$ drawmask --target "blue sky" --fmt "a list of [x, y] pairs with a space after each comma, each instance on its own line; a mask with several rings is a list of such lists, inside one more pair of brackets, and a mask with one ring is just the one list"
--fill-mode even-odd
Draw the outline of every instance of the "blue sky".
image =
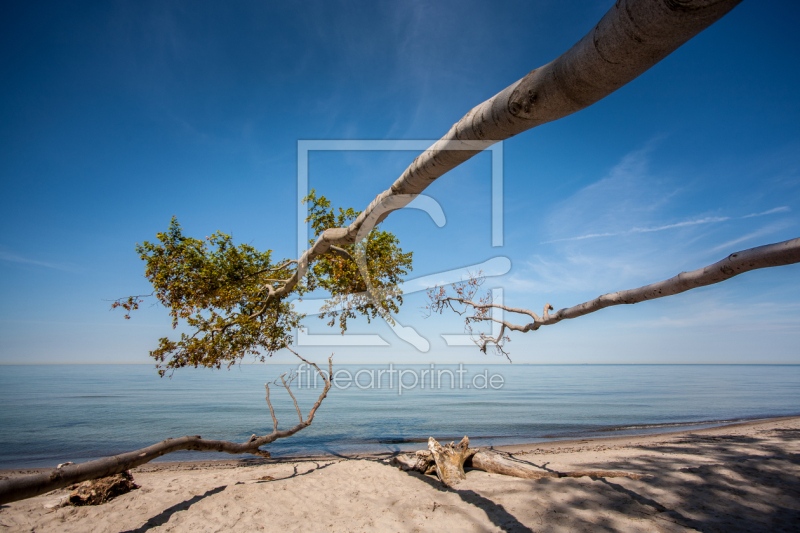
[[[5, 3], [0, 23], [0, 175], [4, 187], [0, 200], [0, 362], [146, 362], [159, 337], [173, 333], [164, 309], [147, 307], [127, 322], [104, 300], [149, 292], [134, 243], [152, 240], [176, 215], [188, 234], [200, 237], [220, 230], [284, 258], [295, 256], [297, 204], [297, 142], [303, 139], [436, 139], [471, 108], [568, 49], [599, 20], [613, 2], [426, 2], [186, 3], [146, 2]], [[584, 111], [504, 142], [504, 247], [491, 247], [491, 157], [484, 153], [435, 182], [426, 192], [440, 204], [447, 221], [440, 229], [422, 211], [395, 212], [385, 224], [415, 256], [414, 278], [464, 268], [501, 256], [511, 261], [509, 273], [488, 279], [486, 287], [503, 288], [505, 303], [540, 310], [546, 301], [564, 308], [608, 292], [640, 286], [715, 262], [733, 251], [797, 237], [800, 232], [800, 67], [797, 2], [749, 0], [629, 85]], [[512, 338], [509, 348], [516, 363], [739, 363], [800, 361], [800, 265], [745, 274], [726, 283], [666, 299], [606, 311]], [[398, 319], [430, 341], [425, 353], [398, 339], [384, 323], [355, 323], [352, 333], [382, 335], [388, 346], [302, 347], [313, 358], [335, 351], [339, 362], [500, 362], [469, 347], [447, 347], [440, 335], [462, 332], [456, 316], [423, 318], [421, 293], [410, 293]], [[410, 152], [311, 152], [308, 182], [337, 205], [361, 208], [393, 182], [417, 154]], [[307, 318], [311, 335], [330, 333], [316, 317]]]

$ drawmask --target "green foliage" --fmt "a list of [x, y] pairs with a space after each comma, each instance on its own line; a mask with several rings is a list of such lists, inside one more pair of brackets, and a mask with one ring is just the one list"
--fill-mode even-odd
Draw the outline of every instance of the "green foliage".
[[[329, 318], [328, 325], [333, 326], [338, 320], [342, 333], [347, 329], [347, 320], [360, 314], [366, 317], [368, 322], [380, 315], [391, 322], [391, 313], [397, 313], [402, 302], [402, 292], [395, 287], [412, 268], [412, 252], [403, 253], [396, 236], [376, 226], [361, 243], [341, 247], [352, 257], [348, 258], [339, 255], [329, 254], [317, 260], [310, 269], [307, 279], [308, 290], [321, 289], [332, 295], [319, 318]], [[332, 209], [329, 201], [323, 196], [317, 197], [313, 188], [303, 201], [308, 203], [309, 215], [306, 221], [310, 222], [314, 235], [310, 245], [328, 228], [348, 226], [361, 213], [352, 209]], [[354, 259], [361, 256], [365, 259], [363, 265], [366, 275]]]
[[[317, 258], [306, 274], [305, 279], [286, 294], [275, 295], [295, 272], [297, 263], [289, 260], [272, 261], [272, 250], [260, 252], [248, 244], [233, 245], [231, 236], [218, 232], [202, 241], [184, 235], [174, 216], [168, 230], [157, 234], [158, 242], [138, 244], [135, 250], [146, 263], [145, 275], [153, 286], [155, 298], [169, 311], [174, 329], [182, 320], [191, 328], [191, 333], [182, 333], [177, 341], [161, 337], [158, 348], [150, 352], [162, 377], [169, 370], [186, 366], [220, 368], [223, 364], [229, 367], [249, 354], [262, 361], [277, 351], [292, 345], [292, 331], [300, 325], [304, 316], [293, 311], [288, 296], [293, 292], [301, 296], [309, 291], [322, 289], [332, 297], [322, 316], [330, 318], [331, 325], [338, 319], [343, 332], [348, 319], [362, 313], [367, 319], [397, 311], [403, 299], [396, 286], [411, 268], [411, 253], [402, 253], [395, 235], [374, 229], [362, 244], [343, 247], [351, 257], [328, 254]], [[306, 200], [309, 204], [311, 225], [316, 238], [326, 229], [345, 226], [359, 214], [353, 210], [331, 209], [329, 201], [312, 190]], [[143, 302], [138, 295], [114, 301], [111, 308], [122, 307], [127, 311], [126, 318]], [[366, 253], [366, 268], [376, 300], [366, 293], [368, 285], [354, 259], [358, 253]]]

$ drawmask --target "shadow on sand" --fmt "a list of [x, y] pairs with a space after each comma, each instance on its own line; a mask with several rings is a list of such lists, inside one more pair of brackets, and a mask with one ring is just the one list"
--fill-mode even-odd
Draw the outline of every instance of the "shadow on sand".
[[624, 481], [593, 478], [591, 483], [565, 479], [545, 480], [543, 484], [564, 483], [575, 484], [568, 497], [551, 508], [562, 517], [569, 516], [571, 510], [597, 506], [601, 509], [615, 509], [623, 514], [650, 519], [665, 526], [674, 525], [702, 532], [800, 532], [800, 454], [786, 451], [800, 441], [800, 430], [770, 430], [771, 443], [760, 437], [689, 435], [679, 440], [663, 444], [638, 447], [647, 454], [616, 462], [603, 462], [601, 468], [624, 470], [653, 475], [650, 479]]
[[195, 496], [190, 499], [169, 507], [157, 515], [147, 520], [145, 524], [138, 528], [133, 530], [127, 530], [120, 533], [143, 533], [160, 526], [166, 524], [175, 513], [186, 510], [194, 504], [208, 497], [223, 491], [228, 486], [221, 486], [208, 490], [204, 494]]

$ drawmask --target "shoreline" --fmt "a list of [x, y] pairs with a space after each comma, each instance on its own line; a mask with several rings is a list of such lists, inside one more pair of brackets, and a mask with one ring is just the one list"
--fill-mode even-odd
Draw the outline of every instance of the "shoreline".
[[[603, 436], [586, 436], [548, 437], [524, 443], [493, 446], [470, 446], [475, 449], [489, 449], [512, 454], [543, 453], [560, 453], [556, 450], [583, 449], [587, 447], [631, 446], [650, 443], [691, 434], [713, 434], [722, 429], [754, 427], [766, 423], [796, 420], [800, 421], [800, 415], [749, 419], [740, 419], [733, 421], [713, 421], [678, 424], [668, 423], [669, 427], [680, 426], [687, 428], [673, 431], [653, 432]], [[248, 455], [239, 457], [234, 456], [218, 459], [175, 461], [154, 461], [135, 468], [133, 472], [150, 472], [242, 467], [288, 463], [340, 460], [358, 460], [369, 459], [380, 460], [420, 449], [427, 449], [427, 440], [420, 439], [418, 443], [413, 441], [398, 443], [409, 449], [380, 452], [282, 455], [270, 458], [262, 458]], [[55, 465], [51, 467], [40, 467], [0, 469], [0, 476], [15, 477], [23, 475], [43, 473], [54, 469]], [[631, 426], [621, 426], [601, 431], [618, 431]], [[475, 437], [478, 439], [491, 437]]]
[[[660, 532], [723, 531], [727, 533], [796, 531], [800, 516], [800, 416], [747, 421], [696, 430], [685, 430], [635, 436], [573, 439], [499, 447], [512, 460], [558, 475], [526, 480], [467, 468], [466, 479], [452, 489], [442, 485], [435, 476], [403, 471], [385, 461], [391, 454], [160, 463], [149, 463], [131, 471], [139, 488], [98, 506], [72, 507], [62, 505], [70, 492], [63, 490], [0, 506], [0, 526], [8, 532], [101, 533], [228, 531], [241, 533], [269, 529], [279, 531], [377, 531], [381, 532], [458, 531], [482, 532], [535, 531], [550, 532], [581, 531]], [[622, 477], [608, 474], [616, 472], [629, 473]]]

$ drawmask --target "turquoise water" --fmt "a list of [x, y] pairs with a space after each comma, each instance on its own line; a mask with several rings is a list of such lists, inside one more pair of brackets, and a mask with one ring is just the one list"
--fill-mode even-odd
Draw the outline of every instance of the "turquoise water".
[[[445, 372], [440, 388], [431, 388], [428, 374], [425, 387], [399, 391], [396, 380], [389, 389], [388, 374], [382, 376], [380, 389], [374, 381], [373, 388], [334, 388], [320, 408], [312, 426], [290, 438], [266, 446], [275, 455], [369, 452], [419, 448], [429, 435], [448, 441], [468, 434], [475, 445], [508, 444], [581, 436], [607, 436], [694, 427], [710, 421], [735, 420], [800, 414], [800, 366], [744, 365], [588, 365], [536, 366], [516, 365], [466, 365], [461, 387], [450, 388], [450, 378]], [[150, 365], [55, 365], [51, 366], [0, 366], [0, 468], [50, 466], [67, 461], [79, 462], [144, 447], [165, 438], [190, 435], [229, 440], [246, 440], [252, 433], [267, 434], [273, 427], [264, 398], [264, 384], [289, 368], [275, 365], [243, 365], [228, 371], [183, 369], [169, 379], [159, 379]], [[272, 398], [282, 429], [297, 423], [297, 415], [286, 392], [273, 388]], [[305, 415], [320, 392], [307, 377], [295, 393]], [[166, 461], [232, 458], [223, 454], [180, 452], [161, 458]], [[406, 370], [405, 385], [413, 384], [412, 373], [431, 368], [424, 365], [401, 365], [393, 368]], [[502, 386], [481, 388], [485, 381], [476, 374], [502, 375]], [[388, 369], [386, 365], [362, 366], [339, 365], [336, 369], [350, 371]], [[360, 386], [369, 385], [369, 374], [361, 373]], [[456, 371], [458, 367], [437, 365], [435, 369]], [[348, 381], [337, 378], [340, 387]]]

